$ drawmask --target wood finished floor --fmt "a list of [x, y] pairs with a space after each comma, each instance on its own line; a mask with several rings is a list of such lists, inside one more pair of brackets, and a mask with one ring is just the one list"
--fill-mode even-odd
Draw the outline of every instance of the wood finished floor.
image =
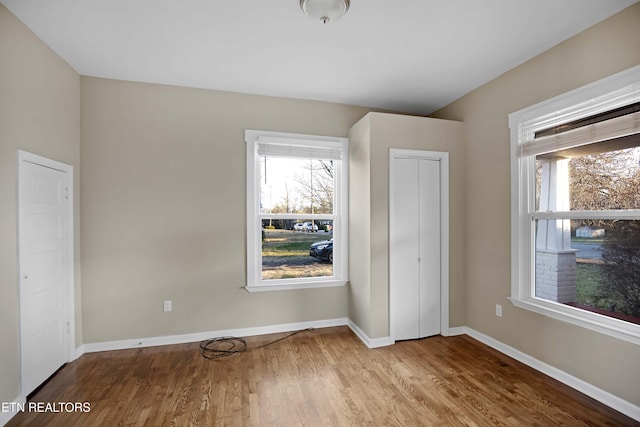
[[[270, 346], [219, 360], [207, 360], [201, 356], [198, 343], [87, 354], [62, 369], [31, 398], [35, 402], [90, 402], [89, 413], [19, 413], [6, 425], [11, 426], [183, 426], [191, 425], [336, 426], [492, 425], [511, 426], [639, 426], [637, 422], [540, 373], [466, 336], [433, 338], [403, 342], [386, 348], [368, 349], [346, 326], [304, 332]], [[286, 334], [247, 338], [248, 347], [256, 347]]]

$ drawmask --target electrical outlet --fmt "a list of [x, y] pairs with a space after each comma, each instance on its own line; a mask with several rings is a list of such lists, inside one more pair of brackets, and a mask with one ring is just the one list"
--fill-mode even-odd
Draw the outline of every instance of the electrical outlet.
[[172, 310], [172, 301], [170, 300], [164, 300], [164, 312], [171, 312]]
[[498, 317], [502, 317], [502, 306], [500, 304], [496, 304], [496, 316]]

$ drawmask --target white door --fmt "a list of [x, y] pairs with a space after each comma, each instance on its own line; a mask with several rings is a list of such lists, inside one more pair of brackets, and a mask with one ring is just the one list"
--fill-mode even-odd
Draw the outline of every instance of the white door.
[[68, 361], [68, 333], [70, 328], [68, 316], [68, 284], [72, 273], [69, 269], [69, 229], [68, 176], [66, 172], [21, 159], [19, 161], [19, 244], [21, 371], [22, 395], [25, 397]]
[[413, 158], [397, 158], [392, 160], [394, 173], [392, 178], [393, 186], [390, 192], [390, 285], [395, 297], [391, 299], [395, 313], [395, 332], [392, 336], [397, 340], [417, 338], [420, 336], [420, 270], [419, 265], [420, 239], [421, 235], [419, 227], [419, 192], [417, 183], [419, 174], [419, 162]]
[[419, 337], [423, 337], [435, 335], [441, 333], [440, 316], [441, 294], [441, 224], [440, 213], [441, 209], [440, 202], [440, 160], [419, 159], [419, 197], [420, 203], [419, 214], [420, 248], [419, 254], [420, 282], [419, 296], [420, 300], [420, 326]]
[[441, 165], [439, 159], [403, 156], [391, 156], [390, 177], [390, 295], [391, 335], [395, 340], [412, 339], [435, 335], [441, 333], [441, 270], [442, 266], [441, 257], [442, 244], [441, 233]]

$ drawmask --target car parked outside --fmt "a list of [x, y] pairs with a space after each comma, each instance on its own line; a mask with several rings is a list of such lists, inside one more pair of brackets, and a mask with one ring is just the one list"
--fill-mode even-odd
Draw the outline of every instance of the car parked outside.
[[305, 227], [303, 223], [295, 223], [293, 226], [293, 230], [296, 231], [305, 231]]
[[314, 223], [309, 222], [305, 222], [304, 224], [303, 222], [303, 231], [313, 232], [317, 232], [318, 230], [318, 226]]
[[322, 241], [313, 243], [310, 247], [309, 254], [313, 257], [318, 259], [322, 261], [333, 262], [333, 239]]

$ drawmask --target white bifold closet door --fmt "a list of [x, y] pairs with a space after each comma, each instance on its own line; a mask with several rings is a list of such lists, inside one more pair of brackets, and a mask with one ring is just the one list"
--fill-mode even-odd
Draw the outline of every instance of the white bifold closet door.
[[441, 208], [440, 161], [431, 159], [407, 157], [392, 158], [390, 198], [390, 275], [394, 321], [392, 334], [395, 340], [415, 339], [440, 334], [441, 268]]

